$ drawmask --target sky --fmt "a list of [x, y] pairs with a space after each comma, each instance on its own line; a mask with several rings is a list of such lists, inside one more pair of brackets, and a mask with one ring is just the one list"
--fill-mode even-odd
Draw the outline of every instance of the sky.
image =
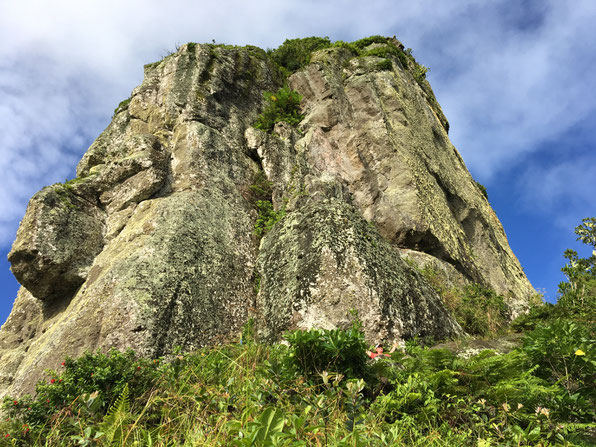
[[144, 64], [156, 61], [186, 42], [209, 42], [277, 48], [286, 38], [327, 36], [332, 40], [352, 41], [371, 35], [397, 36], [430, 71], [427, 76], [451, 126], [449, 135], [475, 179], [486, 186], [490, 201], [504, 227], [511, 246], [533, 285], [551, 302], [556, 300], [565, 248], [576, 248], [583, 257], [591, 251], [577, 242], [573, 230], [583, 218], [596, 215], [596, 44], [596, 3], [592, 0], [438, 0], [362, 0], [216, 1], [109, 0], [77, 2], [61, 0], [0, 0], [0, 325], [7, 318], [19, 288], [5, 260], [30, 197], [42, 187], [75, 177], [75, 166], [85, 151], [110, 121], [114, 109], [142, 80]]

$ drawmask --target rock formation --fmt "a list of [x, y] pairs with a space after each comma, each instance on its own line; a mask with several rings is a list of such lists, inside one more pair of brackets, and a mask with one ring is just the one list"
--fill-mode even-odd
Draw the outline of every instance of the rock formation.
[[[317, 327], [333, 328], [348, 324], [351, 309], [357, 310], [370, 342], [427, 335], [443, 339], [463, 333], [434, 290], [415, 266], [431, 263], [451, 275], [489, 287], [504, 296], [514, 315], [523, 310], [534, 291], [510, 249], [499, 221], [447, 137], [448, 124], [430, 88], [409, 57], [358, 56], [340, 45], [312, 53], [310, 63], [286, 79], [266, 52], [257, 48], [188, 44], [160, 62], [145, 66], [145, 79], [116, 110], [112, 122], [82, 157], [74, 180], [44, 188], [31, 199], [9, 257], [14, 275], [22, 285], [10, 316], [0, 332], [0, 394], [30, 392], [45, 368], [57, 368], [65, 356], [75, 356], [86, 350], [130, 347], [147, 356], [167, 355], [177, 345], [186, 350], [236, 339], [244, 322], [254, 317], [261, 337], [275, 341], [286, 329]], [[285, 82], [301, 94], [304, 118], [296, 128], [281, 121], [270, 134], [252, 127], [263, 106], [263, 92], [276, 90]], [[279, 221], [262, 237], [256, 236], [257, 199], [271, 202]], [[386, 41], [402, 51], [397, 40]]]

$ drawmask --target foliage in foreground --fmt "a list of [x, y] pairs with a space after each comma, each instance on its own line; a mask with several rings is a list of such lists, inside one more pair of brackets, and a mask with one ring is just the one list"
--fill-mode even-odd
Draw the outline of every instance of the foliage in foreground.
[[174, 356], [171, 361], [137, 359], [131, 351], [89, 354], [65, 361], [62, 372], [51, 372], [48, 380], [38, 385], [36, 398], [6, 399], [3, 407], [7, 418], [0, 426], [0, 445], [155, 445], [285, 446], [494, 445], [587, 445], [594, 441], [596, 390], [594, 383], [596, 368], [594, 327], [561, 320], [527, 334], [521, 347], [505, 355], [486, 350], [466, 360], [446, 350], [424, 348], [410, 342], [406, 351], [393, 353], [391, 359], [366, 362], [365, 345], [358, 324], [348, 330], [295, 332], [287, 334], [288, 346], [255, 344], [249, 327], [239, 343]]
[[578, 240], [589, 246], [592, 251], [591, 257], [581, 258], [575, 250], [568, 249], [564, 253], [564, 258], [568, 261], [561, 270], [568, 279], [558, 285], [558, 301], [556, 305], [548, 304], [532, 307], [529, 312], [517, 318], [512, 324], [512, 329], [521, 331], [533, 329], [540, 323], [551, 322], [561, 319], [570, 319], [592, 325], [596, 323], [596, 217], [583, 218], [581, 224], [574, 229]]

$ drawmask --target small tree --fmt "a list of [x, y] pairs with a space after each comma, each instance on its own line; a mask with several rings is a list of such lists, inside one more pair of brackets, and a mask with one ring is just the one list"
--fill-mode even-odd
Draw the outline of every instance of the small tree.
[[575, 228], [575, 232], [578, 236], [577, 240], [580, 240], [584, 243], [593, 247], [592, 255], [596, 257], [596, 220], [595, 216], [590, 218], [585, 218], [582, 220], [582, 224]]
[[577, 240], [592, 246], [593, 250], [592, 255], [587, 258], [580, 258], [575, 250], [569, 249], [565, 251], [564, 256], [568, 261], [561, 270], [567, 278], [567, 281], [559, 284], [559, 304], [574, 311], [593, 314], [596, 307], [596, 217], [582, 219], [582, 224], [575, 228], [575, 232], [578, 236]]

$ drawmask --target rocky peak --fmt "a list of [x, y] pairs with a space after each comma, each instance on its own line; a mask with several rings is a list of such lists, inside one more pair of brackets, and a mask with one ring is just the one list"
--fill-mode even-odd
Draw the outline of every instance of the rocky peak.
[[[22, 287], [10, 316], [0, 332], [0, 394], [30, 392], [45, 368], [56, 368], [66, 355], [75, 356], [86, 350], [130, 347], [147, 356], [169, 354], [176, 345], [188, 350], [235, 339], [243, 323], [254, 317], [262, 338], [276, 341], [286, 329], [318, 327], [333, 328], [348, 324], [350, 311], [356, 309], [370, 342], [416, 336], [453, 337], [463, 333], [436, 291], [415, 266], [431, 265], [458, 281], [479, 283], [503, 295], [513, 314], [521, 312], [534, 292], [510, 249], [499, 221], [448, 138], [446, 120], [420, 67], [396, 39], [376, 39], [328, 46], [305, 56], [306, 62], [292, 74], [278, 64], [273, 54], [254, 47], [188, 44], [161, 61], [145, 66], [145, 79], [115, 111], [113, 120], [82, 157], [75, 180], [47, 187], [32, 197], [8, 258]], [[274, 92], [285, 83], [300, 94], [303, 118], [296, 127], [278, 121], [270, 133], [253, 127], [264, 106], [263, 92]]]

